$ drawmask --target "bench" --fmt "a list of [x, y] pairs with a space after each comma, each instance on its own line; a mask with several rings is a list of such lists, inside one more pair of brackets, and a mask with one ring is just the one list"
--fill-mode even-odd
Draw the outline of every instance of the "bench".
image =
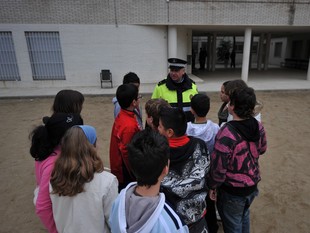
[[308, 66], [309, 60], [301, 59], [287, 58], [286, 57], [285, 62], [281, 62], [281, 66], [284, 67], [298, 69], [303, 69], [307, 70], [308, 68]]

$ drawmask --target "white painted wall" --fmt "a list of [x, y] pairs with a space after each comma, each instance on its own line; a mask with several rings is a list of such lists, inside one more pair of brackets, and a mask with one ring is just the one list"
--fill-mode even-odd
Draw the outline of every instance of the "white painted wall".
[[[11, 31], [13, 36], [19, 70], [21, 81], [4, 81], [0, 82], [0, 87], [64, 87], [93, 86], [100, 86], [99, 78], [101, 69], [110, 69], [112, 73], [114, 86], [121, 84], [124, 74], [130, 71], [136, 72], [140, 78], [142, 83], [155, 83], [163, 79], [167, 74], [167, 26], [145, 26], [119, 25], [118, 27], [111, 25], [56, 25], [28, 24], [22, 25], [6, 24], [0, 24], [0, 31]], [[65, 70], [66, 80], [40, 81], [33, 81], [32, 74], [26, 40], [24, 33], [26, 31], [59, 31]]]

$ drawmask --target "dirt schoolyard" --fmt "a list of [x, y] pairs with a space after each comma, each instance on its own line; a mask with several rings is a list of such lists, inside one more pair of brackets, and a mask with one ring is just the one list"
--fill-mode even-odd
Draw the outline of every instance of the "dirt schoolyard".
[[[278, 91], [274, 92], [257, 92], [257, 98], [263, 102], [262, 121], [266, 129], [268, 144], [267, 154], [261, 156], [260, 165], [262, 180], [259, 184], [260, 193], [251, 207], [251, 232], [255, 233], [296, 232], [302, 233], [310, 232], [310, 200], [309, 196], [310, 190], [310, 174], [309, 170], [310, 160], [310, 123], [308, 119], [310, 115], [310, 91]], [[34, 166], [34, 161], [29, 153], [30, 141], [28, 136], [32, 129], [41, 123], [43, 116], [51, 114], [51, 106], [54, 98], [24, 98], [22, 99], [0, 99], [0, 116], [1, 120], [0, 129], [0, 198], [1, 202], [0, 209], [0, 232], [46, 232], [35, 214], [33, 202], [33, 191], [35, 187]], [[109, 145], [111, 129], [113, 122], [113, 110], [112, 97], [102, 96], [91, 97], [86, 95], [82, 113], [84, 123], [96, 127], [98, 137], [99, 153], [106, 167], [109, 167]], [[221, 104], [218, 93], [210, 93], [211, 103], [211, 109], [209, 114], [209, 119], [217, 123], [217, 112]], [[141, 101], [142, 106], [151, 96], [146, 94]]]

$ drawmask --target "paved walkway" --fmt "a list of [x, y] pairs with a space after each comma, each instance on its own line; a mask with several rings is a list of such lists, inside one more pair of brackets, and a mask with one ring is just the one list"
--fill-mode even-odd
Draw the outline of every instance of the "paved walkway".
[[[310, 81], [306, 80], [306, 71], [277, 69], [271, 69], [267, 71], [259, 71], [255, 70], [250, 72], [248, 80], [248, 85], [252, 87], [256, 90], [270, 91], [275, 90], [310, 90]], [[215, 72], [211, 72], [196, 70], [193, 75], [189, 75], [196, 83], [200, 92], [219, 92], [221, 84], [226, 80], [240, 79], [241, 75], [241, 69], [222, 69]], [[65, 88], [54, 88], [49, 87], [45, 88], [0, 88], [0, 98], [36, 97], [45, 96], [55, 96], [59, 90], [60, 90]], [[73, 87], [71, 88], [79, 91], [85, 95], [115, 95], [117, 87], [109, 88], [102, 88], [102, 90], [98, 84], [98, 87]], [[156, 84], [152, 83], [146, 84], [142, 83], [140, 87], [140, 93], [145, 94], [151, 94], [153, 91]], [[66, 87], [66, 89], [70, 89], [70, 87]]]

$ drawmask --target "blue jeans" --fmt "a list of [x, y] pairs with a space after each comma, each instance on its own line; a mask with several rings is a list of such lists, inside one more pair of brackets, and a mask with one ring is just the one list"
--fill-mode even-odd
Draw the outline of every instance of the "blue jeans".
[[254, 199], [258, 194], [257, 188], [254, 192], [247, 196], [242, 197], [229, 194], [222, 189], [218, 190], [217, 203], [218, 210], [223, 224], [223, 228], [225, 233], [250, 233], [250, 212], [249, 208]]

